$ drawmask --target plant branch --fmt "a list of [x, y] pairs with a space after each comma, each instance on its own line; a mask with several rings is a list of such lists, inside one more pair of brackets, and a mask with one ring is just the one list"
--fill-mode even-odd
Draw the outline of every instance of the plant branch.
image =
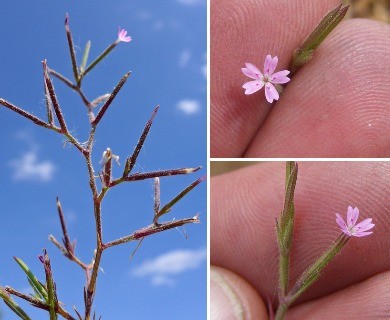
[[75, 85], [67, 78], [53, 69], [52, 69], [48, 67], [48, 73], [54, 76], [63, 82], [73, 90], [79, 90], [79, 88]]
[[113, 187], [125, 181], [137, 181], [142, 180], [159, 177], [167, 176], [180, 175], [192, 173], [197, 171], [201, 169], [201, 165], [197, 167], [193, 168], [186, 168], [174, 169], [164, 170], [154, 171], [142, 173], [135, 173], [128, 176], [112, 180], [109, 187]]
[[[27, 295], [24, 294], [16, 290], [9, 286], [6, 286], [5, 289], [8, 293], [18, 297], [24, 300], [41, 309], [49, 311], [49, 307], [47, 304], [40, 300], [31, 296]], [[57, 313], [59, 314], [68, 320], [77, 320], [73, 317], [65, 310], [59, 305], [58, 304]]]
[[154, 223], [156, 224], [158, 223], [158, 219], [163, 215], [169, 212], [173, 206], [192, 190], [204, 180], [206, 179], [206, 176], [203, 176], [198, 179], [192, 183], [182, 191], [175, 197], [160, 209], [157, 208], [157, 212], [156, 210], [156, 206], [155, 205], [155, 210]]
[[49, 310], [49, 306], [44, 302], [38, 299], [28, 295], [26, 295], [16, 290], [9, 286], [6, 286], [5, 289], [8, 293], [27, 301], [33, 305], [41, 309], [48, 310]]
[[63, 232], [63, 242], [64, 246], [61, 245], [56, 238], [52, 235], [49, 236], [49, 240], [70, 260], [74, 262], [80, 266], [86, 273], [88, 278], [89, 267], [84, 263], [76, 256], [74, 251], [75, 247], [75, 241], [72, 243], [70, 240], [67, 229], [65, 219], [63, 213], [62, 207], [58, 197], [57, 196], [57, 201], [56, 203], [62, 230]]
[[89, 102], [89, 101], [84, 94], [81, 89], [75, 85], [68, 79], [64, 76], [56, 71], [50, 68], [48, 68], [49, 75], [50, 74], [54, 76], [65, 83], [65, 84], [73, 90], [77, 92], [80, 96], [84, 104], [88, 107], [93, 107], [93, 102]]
[[47, 117], [48, 121], [51, 126], [54, 126], [53, 111], [53, 107], [52, 103], [48, 89], [45, 79], [44, 80], [44, 85], [45, 101], [47, 113]]
[[82, 72], [80, 76], [80, 81], [105, 57], [106, 56], [115, 48], [118, 43], [118, 41], [116, 41], [110, 45], [104, 50], [102, 54], [101, 54], [87, 67], [86, 67], [85, 71]]
[[139, 140], [135, 148], [131, 157], [127, 158], [124, 171], [123, 173], [123, 177], [127, 176], [131, 171], [133, 168], [137, 160], [139, 153], [143, 146], [152, 124], [157, 113], [159, 109], [159, 106], [156, 106], [150, 118], [146, 124]]
[[114, 89], [110, 96], [105, 103], [101, 108], [98, 113], [96, 117], [92, 123], [93, 126], [97, 126], [97, 125], [100, 121], [117, 95], [122, 87], [125, 83], [129, 76], [130, 76], [131, 72], [129, 71], [123, 76], [117, 85]]
[[57, 320], [57, 311], [58, 301], [56, 292], [56, 288], [53, 277], [50, 260], [46, 250], [45, 248], [43, 256], [39, 256], [40, 261], [41, 261], [44, 266], [44, 268], [46, 276], [46, 286], [48, 294], [48, 298], [47, 301], [49, 308], [50, 320]]
[[191, 223], [200, 223], [199, 217], [197, 213], [193, 218], [189, 218], [167, 222], [156, 225], [152, 224], [144, 228], [140, 229], [136, 231], [132, 234], [107, 243], [103, 244], [103, 248], [106, 249], [110, 247], [118, 245], [132, 241], [141, 239], [142, 238], [160, 232], [181, 226]]
[[91, 276], [88, 285], [87, 285], [85, 301], [85, 320], [89, 320], [90, 318], [91, 311], [96, 288], [96, 284], [99, 268], [102, 255], [104, 248], [103, 250], [103, 245], [101, 241], [98, 236], [98, 241], [100, 241], [96, 250], [96, 255], [94, 260], [93, 265]]
[[157, 176], [154, 180], [154, 212], [155, 218], [160, 210], [160, 181], [158, 177]]
[[45, 59], [42, 63], [44, 71], [44, 77], [49, 93], [52, 104], [54, 108], [55, 113], [60, 124], [61, 129], [62, 133], [64, 133], [68, 132], [64, 118], [57, 98], [54, 89], [54, 87], [50, 78], [47, 71], [47, 63]]
[[56, 204], [62, 229], [64, 237], [63, 238], [63, 242], [68, 253], [70, 254], [74, 254], [74, 247], [70, 241], [68, 233], [64, 216], [61, 204], [58, 197], [56, 199]]
[[74, 76], [76, 82], [79, 83], [80, 78], [79, 76], [77, 64], [76, 60], [76, 56], [73, 43], [73, 39], [71, 33], [69, 25], [69, 18], [68, 14], [66, 14], [65, 21], [65, 27], [68, 43], [71, 59], [72, 64], [72, 68]]
[[32, 121], [33, 122], [37, 125], [46, 128], [51, 129], [55, 131], [60, 133], [61, 129], [44, 121], [28, 112], [20, 108], [5, 100], [0, 98], [0, 104], [9, 109]]

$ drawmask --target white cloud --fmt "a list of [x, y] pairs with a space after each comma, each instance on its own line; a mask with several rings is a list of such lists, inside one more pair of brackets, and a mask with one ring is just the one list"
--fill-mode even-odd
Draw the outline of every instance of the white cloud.
[[159, 274], [152, 277], [151, 282], [153, 286], [174, 286], [175, 283], [174, 280], [173, 280], [165, 275], [163, 275]]
[[165, 285], [174, 286], [174, 281], [173, 276], [199, 267], [206, 258], [207, 252], [204, 248], [198, 250], [175, 250], [161, 255], [152, 260], [145, 261], [145, 262], [133, 270], [132, 273], [135, 276], [151, 276], [151, 283], [156, 286]]
[[200, 112], [200, 108], [201, 108], [200, 104], [197, 100], [193, 100], [185, 99], [186, 100], [182, 100], [177, 103], [177, 108], [181, 111], [188, 115], [192, 115]]
[[191, 5], [204, 4], [205, 2], [205, 0], [178, 0], [176, 1], [184, 5]]
[[38, 153], [36, 148], [33, 149], [22, 154], [20, 158], [11, 160], [9, 165], [14, 168], [13, 177], [16, 180], [37, 180], [47, 182], [51, 180], [56, 169], [55, 165], [49, 161], [38, 161]]
[[192, 53], [188, 50], [183, 50], [181, 54], [180, 55], [178, 63], [179, 67], [183, 67], [182, 68], [187, 66], [191, 58]]

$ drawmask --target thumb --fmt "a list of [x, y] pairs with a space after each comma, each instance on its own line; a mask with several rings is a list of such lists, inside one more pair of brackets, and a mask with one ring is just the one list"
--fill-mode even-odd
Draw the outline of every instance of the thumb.
[[212, 266], [210, 268], [210, 290], [211, 320], [226, 320], [257, 319], [264, 320], [268, 319], [268, 313], [264, 302], [255, 289], [245, 280], [236, 274], [226, 269], [220, 267]]

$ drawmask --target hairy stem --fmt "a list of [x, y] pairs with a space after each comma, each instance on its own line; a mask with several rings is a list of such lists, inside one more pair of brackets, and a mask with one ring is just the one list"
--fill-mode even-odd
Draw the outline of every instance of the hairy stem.
[[30, 120], [36, 124], [36, 125], [41, 126], [45, 128], [51, 129], [57, 132], [61, 132], [61, 129], [51, 124], [47, 123], [39, 118], [9, 102], [5, 100], [0, 98], [0, 105], [2, 105], [7, 108], [13, 111]]
[[144, 228], [140, 229], [136, 231], [132, 234], [104, 244], [103, 247], [104, 249], [121, 244], [140, 239], [150, 235], [170, 229], [185, 225], [191, 223], [199, 223], [200, 221], [198, 215], [196, 215], [192, 218], [189, 218], [178, 220], [163, 223], [156, 225], [157, 224], [152, 224]]

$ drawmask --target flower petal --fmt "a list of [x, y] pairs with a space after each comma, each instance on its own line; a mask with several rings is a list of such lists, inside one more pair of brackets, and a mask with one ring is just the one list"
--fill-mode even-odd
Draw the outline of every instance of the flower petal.
[[278, 63], [278, 58], [276, 55], [273, 59], [271, 56], [272, 55], [267, 55], [264, 64], [264, 68], [263, 70], [264, 74], [269, 74], [267, 75], [271, 76], [275, 70]]
[[133, 39], [129, 36], [125, 36], [127, 35], [127, 31], [125, 29], [121, 29], [119, 26], [118, 35], [118, 40], [124, 42], [129, 42]]
[[271, 103], [274, 101], [272, 100], [277, 100], [279, 99], [279, 95], [277, 91], [274, 86], [270, 83], [266, 83], [265, 88], [265, 95], [268, 102]]
[[345, 222], [339, 213], [336, 213], [336, 221], [338, 225], [339, 225], [342, 230], [346, 230], [348, 229], [346, 224]]
[[[347, 220], [346, 222], [349, 228], [351, 228], [355, 225], [357, 218], [356, 219], [356, 214], [355, 209], [357, 209], [358, 208], [353, 209], [350, 205], [348, 208], [347, 215]], [[359, 215], [359, 211], [357, 211], [358, 216]]]
[[371, 229], [376, 225], [371, 223], [372, 219], [373, 218], [367, 218], [355, 226], [354, 228], [357, 232], [366, 231]]
[[369, 235], [373, 233], [374, 232], [357, 232], [359, 233], [354, 233], [353, 236], [357, 237], [361, 237]]
[[252, 64], [250, 63], [245, 63], [246, 67], [241, 69], [244, 74], [249, 77], [253, 79], [260, 79], [263, 75], [259, 69]]
[[291, 79], [286, 76], [291, 72], [287, 70], [282, 70], [272, 75], [270, 79], [271, 82], [277, 84], [283, 84], [289, 82], [290, 80]]
[[353, 210], [352, 219], [352, 224], [355, 225], [359, 216], [359, 210], [356, 206]]
[[250, 81], [245, 83], [242, 87], [245, 89], [246, 89], [245, 94], [249, 95], [254, 93], [261, 89], [264, 85], [264, 84], [262, 81], [258, 80], [253, 80], [255, 81]]

